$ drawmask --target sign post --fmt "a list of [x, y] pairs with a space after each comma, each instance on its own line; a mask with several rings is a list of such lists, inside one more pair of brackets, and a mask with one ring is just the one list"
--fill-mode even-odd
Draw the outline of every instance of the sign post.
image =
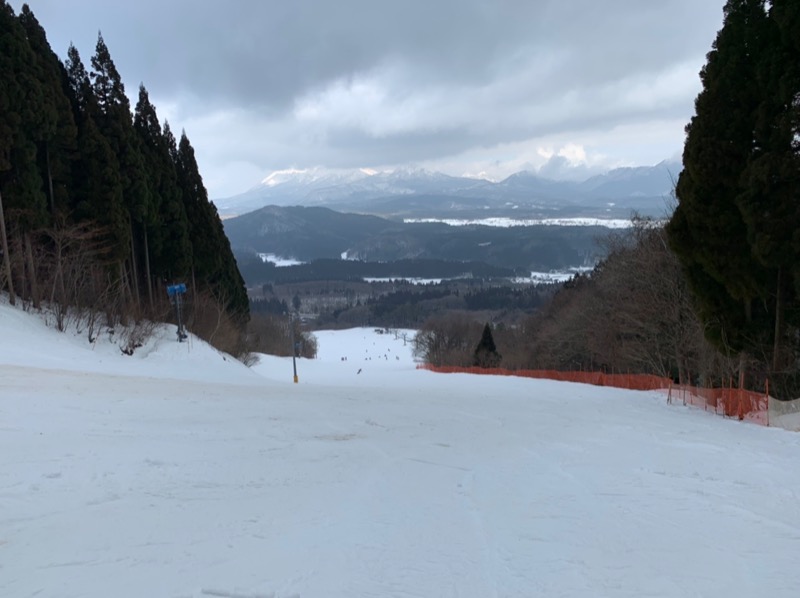
[[182, 342], [188, 337], [184, 330], [182, 320], [182, 297], [186, 292], [186, 285], [183, 283], [167, 286], [167, 292], [171, 303], [175, 304], [177, 319], [177, 331], [178, 341]]

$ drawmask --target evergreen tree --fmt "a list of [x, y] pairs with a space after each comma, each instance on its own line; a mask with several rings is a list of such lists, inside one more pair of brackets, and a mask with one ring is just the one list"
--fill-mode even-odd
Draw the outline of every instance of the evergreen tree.
[[742, 193], [741, 175], [751, 160], [754, 113], [759, 101], [758, 91], [751, 82], [755, 80], [758, 66], [757, 48], [767, 19], [762, 0], [728, 0], [724, 22], [701, 73], [703, 88], [695, 103], [696, 113], [688, 126], [683, 158], [684, 169], [679, 177], [676, 189], [679, 204], [667, 228], [670, 243], [682, 262], [706, 323], [709, 338], [725, 351], [736, 352], [752, 348], [764, 333], [763, 290], [771, 276], [758, 265], [746, 240], [747, 229], [736, 201]]
[[502, 357], [497, 351], [493, 337], [490, 324], [487, 322], [484, 327], [481, 338], [474, 352], [473, 364], [475, 367], [488, 368], [494, 368], [499, 367]]
[[3, 75], [0, 79], [0, 250], [3, 259], [0, 281], [4, 281], [9, 294], [10, 304], [15, 305], [15, 291], [13, 281], [6, 222], [7, 218], [3, 196], [7, 182], [14, 176], [12, 156], [15, 138], [21, 125], [20, 105], [24, 100], [24, 92], [17, 79], [17, 72], [20, 67], [19, 55], [24, 52], [22, 36], [18, 35], [19, 30], [15, 28], [15, 17], [12, 9], [4, 0], [0, 0], [0, 71]]
[[13, 138], [21, 120], [17, 109], [22, 97], [22, 91], [17, 83], [14, 74], [17, 67], [16, 62], [13, 58], [18, 51], [17, 47], [20, 43], [20, 38], [14, 36], [12, 23], [14, 16], [11, 7], [6, 4], [5, 0], [0, 0], [0, 72], [4, 74], [0, 79], [0, 130], [0, 175], [11, 169], [11, 151], [13, 143]]
[[779, 371], [785, 362], [784, 347], [788, 323], [797, 326], [800, 313], [797, 303], [800, 267], [797, 263], [798, 252], [794, 248], [800, 214], [800, 158], [794, 147], [795, 137], [792, 120], [800, 90], [798, 82], [798, 41], [787, 35], [791, 11], [797, 12], [797, 3], [773, 2], [759, 49], [759, 67], [755, 83], [760, 91], [760, 102], [754, 114], [755, 118], [751, 158], [742, 177], [743, 190], [738, 199], [738, 205], [747, 229], [748, 243], [756, 260], [775, 277], [766, 291], [774, 316], [773, 371]]
[[800, 319], [800, 268], [796, 266], [800, 254], [798, 176], [800, 165], [798, 157], [796, 118], [800, 89], [798, 69], [797, 3], [789, 0], [729, 0], [724, 8], [725, 19], [701, 75], [703, 89], [696, 101], [696, 114], [688, 125], [683, 168], [676, 190], [679, 204], [667, 228], [669, 239], [686, 272], [710, 340], [728, 352], [743, 352], [752, 355], [772, 355], [763, 363], [775, 373], [786, 375], [785, 342], [795, 338]]
[[93, 83], [93, 91], [101, 111], [105, 114], [114, 113], [118, 108], [130, 114], [130, 107], [120, 75], [111, 57], [109, 50], [102, 37], [102, 33], [98, 33], [98, 38], [95, 53], [91, 60], [93, 70], [90, 76]]
[[110, 262], [119, 264], [127, 255], [128, 245], [124, 240], [121, 244], [117, 231], [127, 231], [128, 216], [122, 200], [122, 184], [116, 157], [105, 138], [98, 129], [93, 119], [89, 118], [79, 128], [80, 157], [75, 171], [80, 175], [82, 182], [76, 186], [76, 195], [78, 202], [75, 206], [75, 215], [77, 219], [93, 222], [103, 229]]
[[125, 228], [115, 231], [119, 240], [119, 250], [124, 257], [129, 259], [130, 272], [134, 285], [134, 291], [138, 297], [138, 273], [143, 264], [141, 253], [135, 253], [133, 226], [140, 228], [144, 226], [151, 200], [142, 157], [140, 140], [134, 131], [130, 103], [126, 95], [123, 83], [101, 34], [99, 33], [95, 53], [91, 60], [92, 71], [89, 75], [99, 110], [97, 125], [118, 160], [123, 193], [123, 202], [129, 214]]
[[71, 181], [70, 166], [77, 150], [77, 129], [65, 88], [66, 73], [62, 64], [49, 45], [45, 32], [26, 3], [18, 18], [25, 31], [28, 42], [35, 56], [35, 62], [29, 67], [35, 74], [43, 90], [43, 126], [41, 139], [37, 139], [39, 170], [43, 179], [51, 213], [67, 210], [68, 202], [68, 194]]
[[10, 6], [2, 2], [0, 9], [0, 102], [6, 106], [1, 118], [5, 130], [0, 138], [0, 191], [3, 195], [6, 220], [17, 225], [23, 233], [46, 223], [47, 203], [40, 174], [36, 165], [37, 141], [45, 137], [49, 122], [45, 92], [32, 66], [37, 64], [36, 57], [27, 40], [26, 34]]
[[150, 101], [145, 87], [141, 84], [134, 119], [134, 127], [142, 143], [142, 148], [151, 200], [143, 226], [145, 252], [148, 272], [148, 282], [153, 276], [168, 280], [182, 277], [190, 273], [192, 258], [192, 248], [189, 232], [189, 224], [178, 183], [175, 167], [170, 149], [174, 144], [174, 137], [167, 137], [162, 131], [155, 108]]
[[67, 80], [68, 96], [71, 102], [75, 121], [79, 124], [89, 117], [94, 118], [99, 114], [99, 108], [96, 101], [89, 77], [78, 51], [71, 43], [67, 52], [67, 58], [65, 62], [65, 68]]
[[102, 115], [91, 85], [90, 79], [76, 48], [70, 44], [65, 65], [67, 76], [67, 87], [70, 91], [69, 98], [72, 105], [74, 117], [78, 125], [78, 145], [80, 149], [78, 158], [73, 166], [73, 188], [71, 208], [76, 219], [95, 222], [105, 233], [105, 243], [109, 248], [109, 261], [119, 263], [127, 257], [129, 250], [128, 219], [123, 200], [123, 185], [118, 159], [110, 145], [97, 126], [95, 119]]
[[175, 157], [178, 181], [190, 227], [193, 262], [193, 273], [196, 283], [207, 285], [217, 297], [224, 301], [226, 311], [235, 316], [243, 323], [249, 318], [249, 302], [245, 286], [216, 208], [208, 199], [207, 193], [198, 169], [193, 148], [183, 132], [177, 149], [171, 148], [171, 154]]

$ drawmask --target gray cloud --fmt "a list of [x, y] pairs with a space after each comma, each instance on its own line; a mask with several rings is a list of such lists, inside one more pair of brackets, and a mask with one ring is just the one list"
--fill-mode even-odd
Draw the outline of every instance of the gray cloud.
[[[104, 0], [31, 0], [29, 4], [45, 28], [54, 49], [61, 57], [72, 40], [88, 64], [98, 33], [101, 29], [130, 94], [144, 81], [162, 116], [168, 116], [175, 128], [187, 127], [213, 196], [227, 195], [255, 184], [253, 180], [236, 180], [246, 172], [268, 171], [291, 166], [387, 166], [409, 163], [447, 164], [455, 171], [460, 155], [491, 164], [522, 165], [536, 158], [537, 149], [552, 144], [583, 144], [596, 153], [612, 153], [608, 161], [636, 163], [639, 156], [614, 150], [614, 130], [635, 125], [643, 132], [642, 144], [664, 143], [663, 158], [678, 152], [684, 123], [690, 118], [699, 84], [697, 74], [722, 20], [722, 0], [605, 0], [408, 0], [399, 3], [376, 0], [320, 0], [266, 1], [144, 0], [123, 3]], [[519, 156], [496, 156], [515, 145]], [[665, 133], [664, 122], [674, 123], [675, 132]], [[649, 126], [662, 132], [661, 138], [647, 133]]]

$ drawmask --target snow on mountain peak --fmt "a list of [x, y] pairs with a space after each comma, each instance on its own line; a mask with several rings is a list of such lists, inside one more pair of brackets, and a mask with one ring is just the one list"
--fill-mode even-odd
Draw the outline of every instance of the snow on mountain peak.
[[295, 176], [304, 174], [309, 171], [305, 169], [295, 169], [292, 168], [288, 169], [274, 171], [261, 181], [261, 184], [268, 187], [272, 187], [286, 182]]
[[329, 169], [321, 167], [298, 169], [292, 168], [274, 171], [262, 180], [259, 187], [273, 188], [280, 185], [289, 184], [301, 186], [324, 186], [354, 182], [376, 174], [376, 171], [369, 169]]

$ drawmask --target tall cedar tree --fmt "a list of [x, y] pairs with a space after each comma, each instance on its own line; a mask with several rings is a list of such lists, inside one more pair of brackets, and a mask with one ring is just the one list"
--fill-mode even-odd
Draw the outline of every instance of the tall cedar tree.
[[223, 304], [228, 312], [238, 318], [241, 323], [245, 323], [249, 317], [249, 302], [245, 286], [216, 208], [208, 199], [207, 193], [198, 169], [193, 149], [184, 131], [177, 148], [171, 150], [175, 160], [179, 186], [190, 225], [193, 262], [193, 279], [196, 287], [200, 284], [207, 285]]
[[44, 30], [27, 4], [24, 4], [18, 19], [25, 30], [28, 42], [35, 55], [35, 63], [30, 67], [35, 73], [43, 88], [43, 122], [42, 138], [37, 141], [39, 171], [43, 180], [51, 214], [63, 213], [67, 210], [69, 189], [71, 181], [71, 163], [75, 160], [77, 149], [77, 129], [67, 94], [67, 76], [62, 63], [50, 47]]
[[800, 41], [792, 36], [798, 33], [798, 3], [783, 0], [771, 3], [768, 25], [763, 37], [758, 86], [761, 91], [761, 101], [755, 113], [752, 158], [742, 178], [743, 190], [738, 202], [748, 233], [748, 243], [760, 264], [774, 272], [772, 298], [774, 305], [774, 320], [773, 371], [781, 371], [792, 364], [783, 346], [792, 338], [788, 327], [796, 328], [800, 322], [800, 306], [798, 302], [800, 282], [800, 265], [797, 261], [800, 217], [800, 154], [797, 147], [797, 127], [793, 124], [800, 102]]
[[670, 243], [684, 266], [710, 340], [727, 352], [745, 352], [754, 355], [772, 355], [763, 365], [777, 374], [785, 374], [784, 344], [788, 325], [798, 325], [798, 230], [798, 155], [792, 123], [800, 90], [797, 74], [799, 56], [797, 39], [790, 32], [796, 19], [796, 2], [776, 1], [767, 6], [764, 0], [729, 0], [724, 9], [725, 19], [701, 75], [704, 88], [696, 100], [696, 115], [688, 125], [683, 168], [676, 190], [679, 204], [667, 228]]
[[142, 227], [146, 267], [149, 293], [152, 287], [150, 283], [153, 277], [167, 281], [182, 278], [190, 273], [192, 259], [192, 247], [189, 231], [189, 223], [177, 179], [177, 175], [170, 150], [175, 138], [170, 140], [162, 131], [155, 108], [150, 101], [145, 85], [140, 85], [138, 102], [135, 109], [134, 126], [141, 142], [151, 200]]
[[2, 1], [0, 8], [0, 103], [4, 106], [0, 136], [0, 192], [3, 196], [6, 221], [22, 231], [28, 231], [46, 223], [47, 217], [47, 201], [37, 163], [37, 143], [46, 137], [48, 127], [54, 119], [46, 108], [45, 90], [36, 70], [37, 58], [30, 46], [24, 29], [19, 22], [10, 6]]
[[12, 155], [15, 139], [21, 125], [20, 105], [24, 100], [24, 92], [17, 80], [17, 71], [20, 67], [18, 55], [24, 51], [18, 31], [14, 26], [15, 20], [13, 11], [4, 0], [0, 0], [0, 73], [4, 73], [0, 80], [0, 252], [2, 252], [2, 270], [0, 270], [0, 290], [4, 287], [8, 290], [10, 303], [15, 305], [15, 295], [11, 267], [11, 259], [7, 234], [5, 206], [3, 196], [8, 185], [15, 175]]
[[71, 45], [68, 50], [65, 66], [73, 113], [78, 126], [78, 143], [80, 150], [78, 158], [73, 167], [73, 183], [70, 206], [72, 215], [77, 221], [92, 221], [106, 232], [105, 244], [110, 248], [109, 261], [118, 263], [124, 257], [128, 248], [127, 240], [128, 218], [123, 201], [123, 189], [119, 163], [113, 150], [98, 128], [95, 120], [100, 112], [88, 75], [77, 49]]
[[676, 190], [679, 203], [667, 228], [670, 243], [684, 266], [702, 318], [706, 321], [709, 339], [722, 349], [733, 353], [753, 348], [761, 340], [769, 315], [764, 313], [762, 295], [772, 275], [759, 266], [746, 242], [747, 229], [736, 201], [742, 193], [741, 175], [751, 160], [754, 116], [759, 100], [756, 78], [761, 32], [765, 29], [766, 15], [762, 0], [729, 0], [725, 8], [724, 25], [718, 34], [701, 75], [703, 89], [695, 102], [696, 114], [686, 129], [687, 135], [683, 157], [684, 169], [679, 177]]
[[8, 113], [0, 113], [0, 117], [8, 123], [4, 141], [0, 141], [0, 197], [3, 222], [0, 226], [0, 247], [3, 253], [4, 266], [3, 271], [12, 301], [15, 293], [14, 289], [31, 298], [35, 307], [39, 306], [39, 293], [31, 238], [33, 232], [48, 224], [47, 200], [40, 171], [37, 165], [38, 148], [56, 127], [57, 116], [48, 100], [52, 92], [41, 62], [28, 41], [26, 32], [10, 7], [3, 2], [0, 6], [0, 72], [3, 80], [0, 103], [6, 105]]
[[78, 51], [74, 45], [70, 44], [65, 62], [65, 68], [67, 80], [68, 94], [71, 103], [76, 124], [80, 124], [88, 118], [94, 118], [99, 112], [89, 76]]
[[99, 112], [96, 118], [98, 128], [107, 141], [118, 161], [123, 193], [123, 202], [127, 212], [127, 220], [125, 228], [114, 231], [120, 241], [117, 246], [118, 256], [121, 260], [127, 260], [134, 283], [133, 291], [138, 296], [139, 269], [142, 265], [140, 254], [135, 252], [133, 227], [142, 228], [151, 202], [141, 151], [139, 139], [134, 130], [129, 100], [125, 94], [125, 89], [102, 34], [98, 34], [95, 53], [91, 60], [92, 68], [90, 76]]

